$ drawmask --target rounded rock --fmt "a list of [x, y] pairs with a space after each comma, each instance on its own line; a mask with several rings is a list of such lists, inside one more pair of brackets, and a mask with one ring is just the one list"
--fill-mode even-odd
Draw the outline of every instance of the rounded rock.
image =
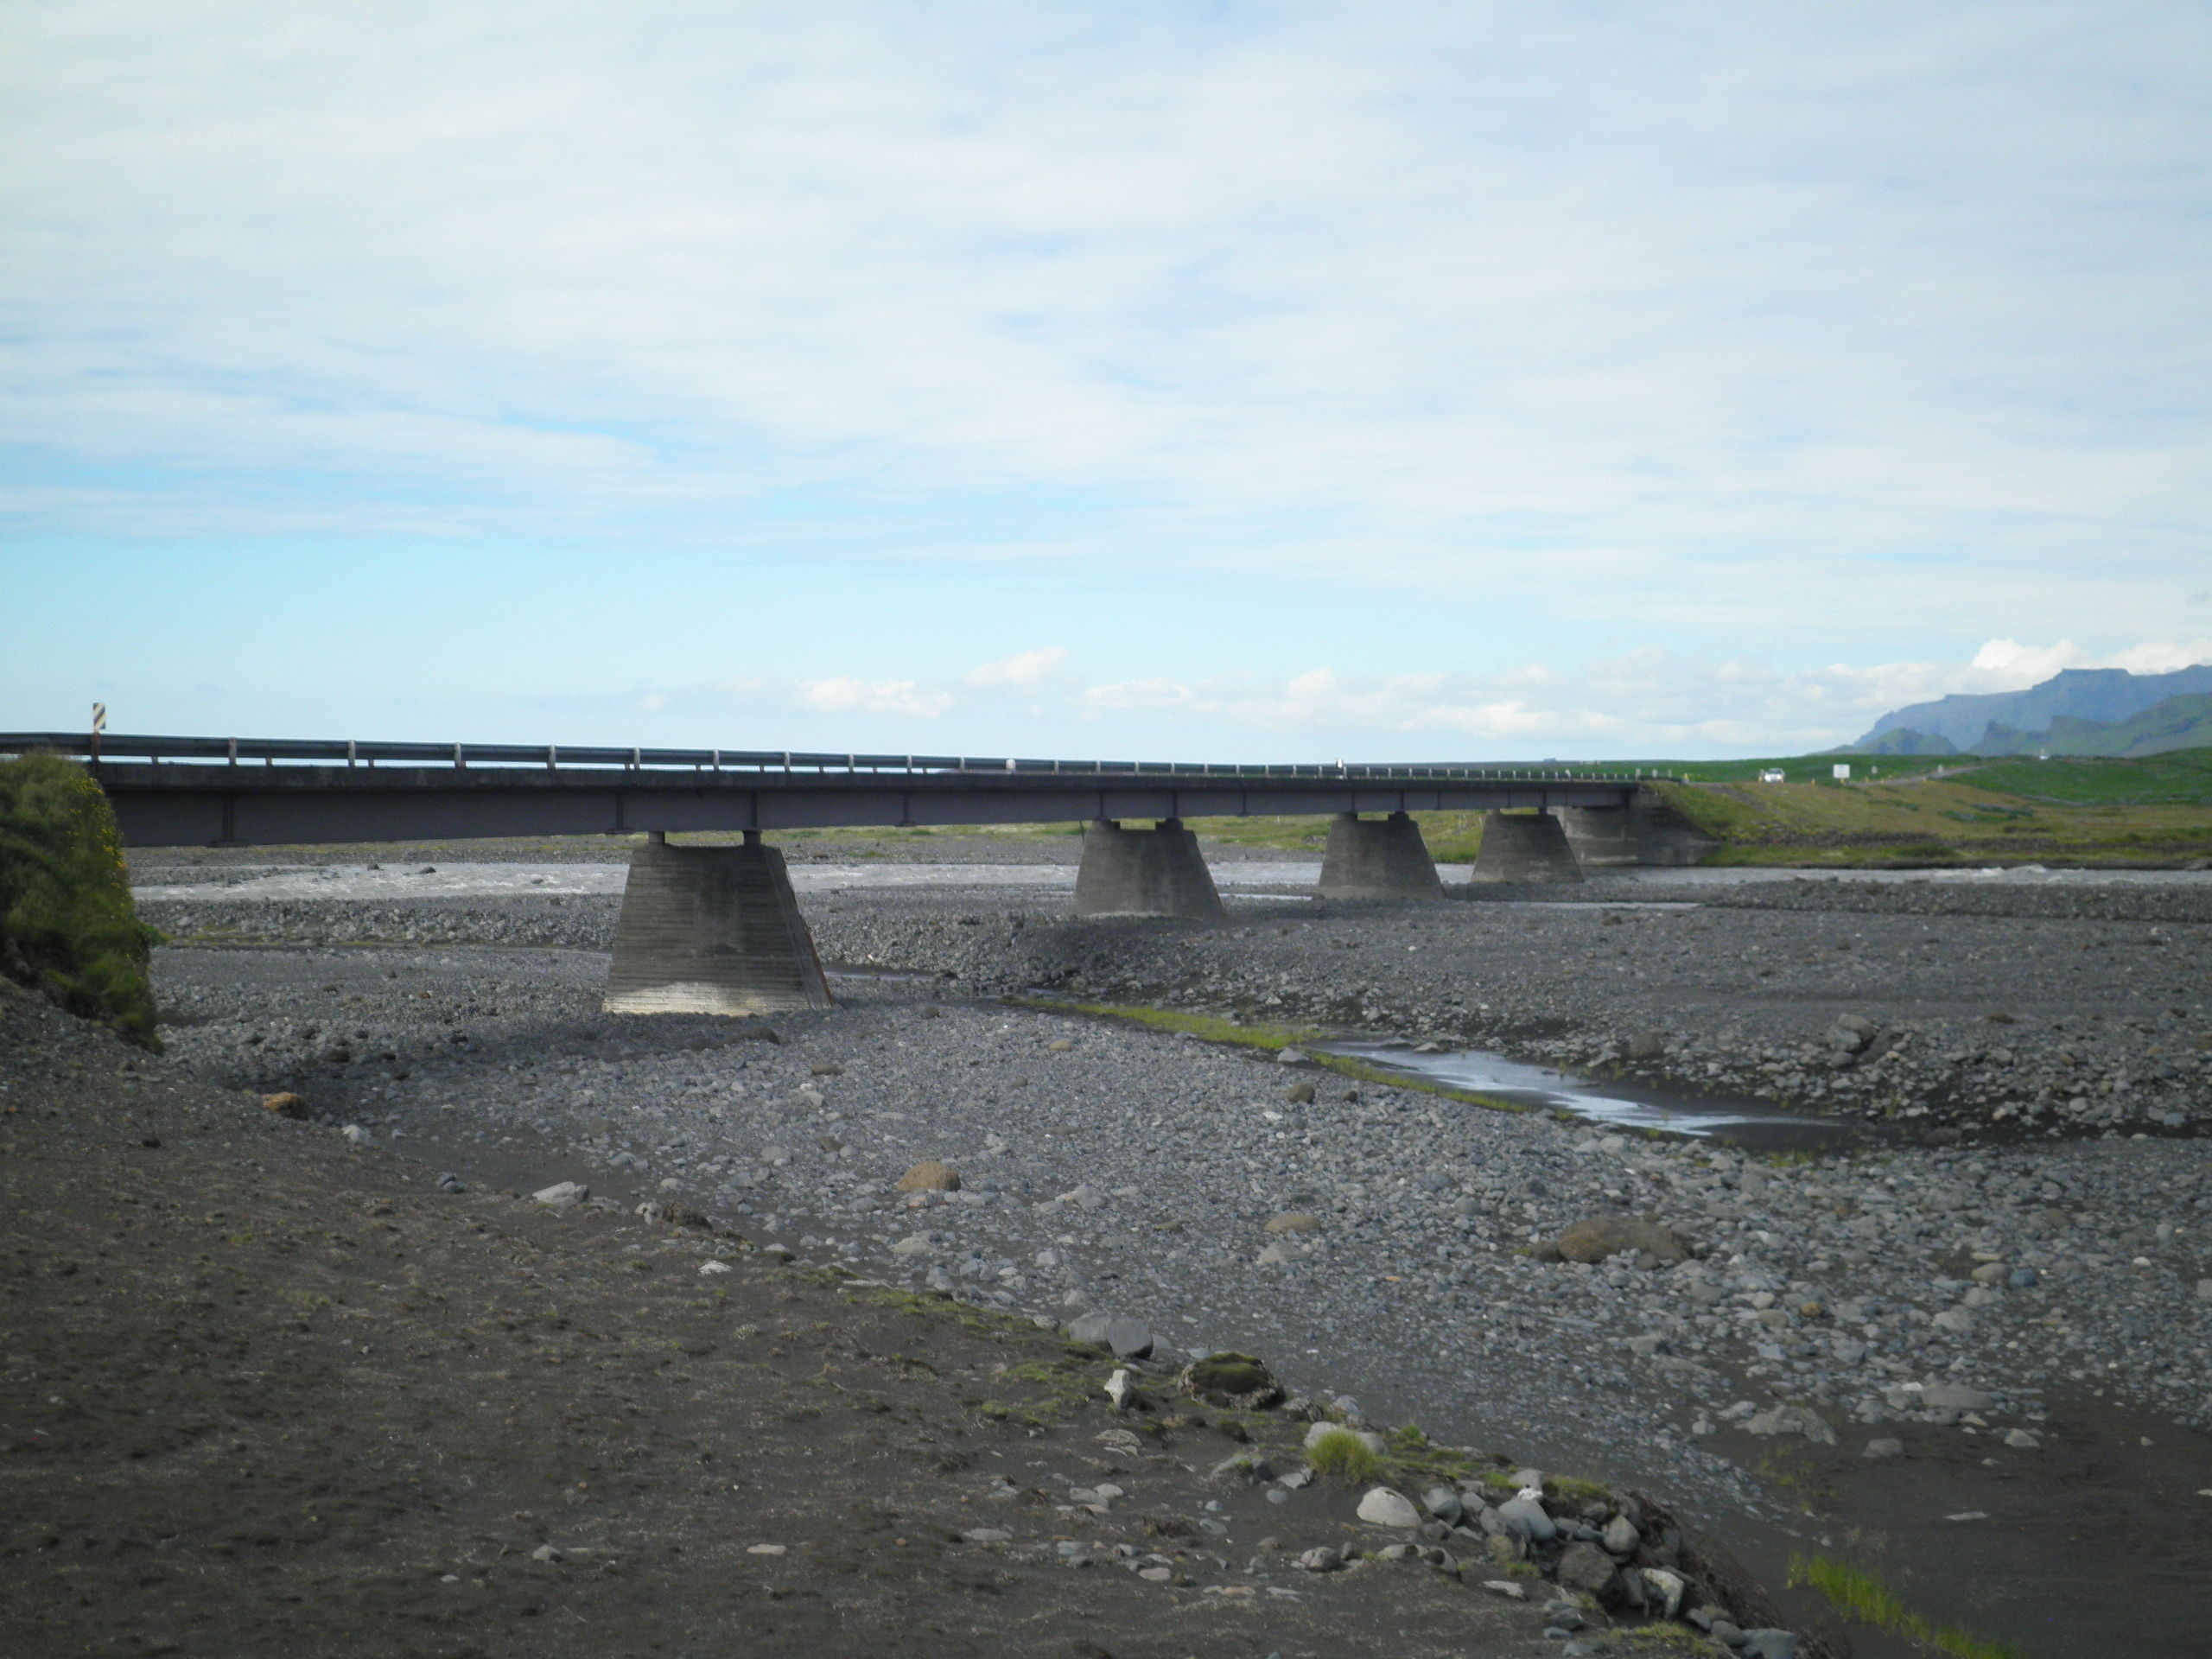
[[1391, 1488], [1379, 1486], [1371, 1489], [1363, 1497], [1357, 1511], [1359, 1519], [1370, 1524], [1409, 1529], [1421, 1526], [1422, 1519], [1421, 1510], [1408, 1499]]

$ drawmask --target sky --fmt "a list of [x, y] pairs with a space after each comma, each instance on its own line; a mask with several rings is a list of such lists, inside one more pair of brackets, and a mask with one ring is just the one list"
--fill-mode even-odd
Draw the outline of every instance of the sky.
[[2164, 670], [2212, 658], [2212, 12], [2200, 3], [1500, 4], [606, 3], [19, 0], [0, 19], [0, 730], [79, 729], [98, 698], [118, 731], [1245, 760], [1613, 759], [1797, 753], [1847, 741], [1904, 702], [2027, 685], [2067, 665]]

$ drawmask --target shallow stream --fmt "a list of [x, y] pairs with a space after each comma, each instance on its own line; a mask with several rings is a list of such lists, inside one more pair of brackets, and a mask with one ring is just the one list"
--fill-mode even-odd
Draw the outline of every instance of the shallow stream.
[[1661, 1131], [1766, 1151], [1834, 1149], [1868, 1139], [1866, 1126], [1831, 1118], [1788, 1113], [1762, 1103], [1725, 1101], [1516, 1062], [1483, 1050], [1421, 1052], [1403, 1040], [1332, 1040], [1312, 1046], [1315, 1052], [1341, 1056], [1421, 1082], [1494, 1097], [1516, 1105], [1567, 1112], [1612, 1128]]

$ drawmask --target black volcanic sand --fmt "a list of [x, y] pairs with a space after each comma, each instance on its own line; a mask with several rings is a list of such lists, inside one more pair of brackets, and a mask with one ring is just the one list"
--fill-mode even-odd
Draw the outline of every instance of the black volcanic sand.
[[[1195, 1654], [1529, 1656], [1550, 1652], [1537, 1600], [1512, 1601], [1410, 1562], [1316, 1576], [1287, 1567], [1292, 1552], [1382, 1539], [1353, 1519], [1357, 1492], [1322, 1485], [1273, 1505], [1255, 1486], [1205, 1477], [1224, 1455], [1288, 1443], [1303, 1424], [1262, 1422], [1255, 1445], [1223, 1436], [1201, 1411], [1109, 1417], [1098, 1396], [1109, 1362], [1029, 1323], [785, 1264], [734, 1237], [585, 1209], [562, 1213], [483, 1187], [456, 1196], [431, 1188], [420, 1166], [182, 1077], [0, 984], [0, 1243], [7, 1257], [0, 1383], [0, 1651], [16, 1659], [78, 1655], [313, 1656], [995, 1655], [1175, 1659]], [[1077, 1571], [1059, 1564], [1062, 1540], [1107, 1556], [1119, 1546], [1172, 1572], [1161, 1584], [1103, 1561]], [[1071, 1489], [1108, 1481], [1126, 1493], [1096, 1515], [1071, 1506]]]
[[[1221, 928], [1106, 927], [1062, 921], [1040, 894], [836, 894], [807, 900], [825, 950], [854, 963], [925, 974], [944, 1000], [1046, 982], [1084, 996], [1137, 998], [1279, 1017], [1345, 1014], [1382, 1033], [1459, 1032], [1532, 1057], [1655, 1026], [1728, 1056], [1731, 1029], [1787, 1042], [1817, 1033], [1837, 1012], [1866, 1010], [1886, 1025], [1912, 1020], [1942, 1045], [2104, 1046], [2104, 1064], [2139, 1072], [2167, 1056], [2179, 1061], [2165, 1096], [2212, 1110], [2185, 1039], [2204, 1027], [2206, 941], [2196, 895], [2005, 893], [1808, 884], [1745, 891], [1698, 912], [1655, 912], [1609, 926], [1580, 893], [1578, 911], [1451, 907], [1457, 939], [1446, 950], [1434, 912], [1313, 906], [1294, 920], [1273, 907], [1236, 906]], [[2188, 1653], [2212, 1649], [2212, 1447], [2165, 1417], [2088, 1393], [2046, 1393], [2041, 1453], [1984, 1463], [1986, 1444], [1956, 1429], [1908, 1423], [1846, 1427], [1839, 1447], [1753, 1438], [1726, 1426], [1707, 1444], [1754, 1475], [1774, 1506], [1717, 1520], [1760, 1576], [1778, 1584], [1791, 1551], [1827, 1545], [1882, 1568], [1923, 1611], [2018, 1642], [2028, 1654]], [[612, 901], [541, 906], [454, 900], [407, 908], [457, 938], [591, 946], [610, 928]], [[366, 938], [343, 906], [232, 907], [238, 925], [304, 940]], [[515, 1179], [550, 1162], [528, 1147], [442, 1145], [434, 1129], [410, 1155], [417, 1182], [434, 1165], [489, 1172], [511, 1160]], [[313, 950], [242, 953], [267, 965], [270, 988], [323, 971]], [[639, 1024], [632, 1052], [706, 1039], [680, 1022]], [[1421, 1397], [1395, 1397], [1368, 1382], [1363, 1399], [1427, 1423], [1439, 1416]], [[1878, 1433], [1906, 1440], [1906, 1459], [1869, 1463], [1859, 1449]], [[1679, 1083], [1708, 1064], [1694, 1052], [1654, 1070]], [[1860, 1630], [1861, 1654], [1907, 1650]], [[1687, 1393], [1674, 1407], [1644, 1397], [1685, 1423], [1694, 1405]], [[1345, 1370], [1374, 1373], [1376, 1356], [1351, 1354]], [[1954, 1116], [1987, 1135], [1980, 1105]], [[525, 950], [512, 953], [520, 981], [532, 977]], [[324, 1075], [299, 1056], [302, 1087]]]

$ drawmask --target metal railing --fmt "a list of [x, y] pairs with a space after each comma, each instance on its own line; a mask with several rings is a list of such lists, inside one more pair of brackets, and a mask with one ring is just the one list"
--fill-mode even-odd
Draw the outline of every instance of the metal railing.
[[38, 733], [0, 734], [0, 756], [44, 751], [99, 761], [214, 763], [225, 766], [375, 767], [380, 764], [472, 769], [673, 771], [718, 774], [817, 773], [944, 774], [1403, 781], [1547, 780], [1626, 784], [1670, 778], [1655, 768], [1611, 772], [1596, 767], [1435, 764], [1407, 765], [1334, 763], [1219, 764], [579, 746], [223, 738]]

